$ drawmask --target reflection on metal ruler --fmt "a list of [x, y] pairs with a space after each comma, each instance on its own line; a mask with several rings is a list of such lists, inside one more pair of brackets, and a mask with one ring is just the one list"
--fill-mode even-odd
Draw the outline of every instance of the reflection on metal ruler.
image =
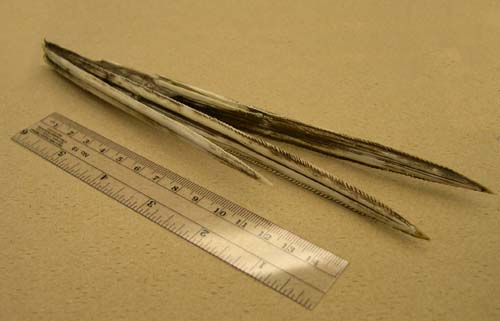
[[231, 265], [307, 308], [312, 309], [320, 300], [347, 265], [346, 261], [282, 228], [252, 212], [140, 156], [59, 114], [55, 113], [13, 136], [13, 140], [72, 175], [131, 209]]

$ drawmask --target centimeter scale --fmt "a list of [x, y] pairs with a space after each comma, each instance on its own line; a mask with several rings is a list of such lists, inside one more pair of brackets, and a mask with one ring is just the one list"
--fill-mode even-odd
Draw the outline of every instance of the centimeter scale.
[[111, 141], [61, 115], [55, 113], [14, 135], [12, 140], [122, 204], [245, 273], [310, 310], [314, 308], [345, 268], [348, 262], [284, 229], [254, 213]]

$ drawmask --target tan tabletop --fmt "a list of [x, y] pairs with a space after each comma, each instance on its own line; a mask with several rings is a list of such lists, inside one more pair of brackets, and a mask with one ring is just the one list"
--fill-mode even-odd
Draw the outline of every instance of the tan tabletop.
[[[160, 1], [156, 2], [122, 1], [1, 1], [0, 6], [0, 110], [0, 184], [1, 188], [0, 243], [0, 320], [500, 320], [500, 197], [415, 180], [302, 151], [301, 155], [372, 194], [406, 216], [433, 239], [429, 242], [408, 238], [267, 174], [275, 186], [264, 186], [227, 167], [172, 135], [159, 133], [65, 81], [43, 63], [41, 45], [43, 37], [91, 57], [107, 59], [171, 77], [309, 123], [398, 148], [453, 168], [500, 193], [500, 5], [492, 1], [381, 1], [376, 2], [324, 1]], [[136, 214], [10, 141], [12, 134], [56, 111], [195, 181], [350, 261], [350, 266], [314, 311], [309, 311]]]

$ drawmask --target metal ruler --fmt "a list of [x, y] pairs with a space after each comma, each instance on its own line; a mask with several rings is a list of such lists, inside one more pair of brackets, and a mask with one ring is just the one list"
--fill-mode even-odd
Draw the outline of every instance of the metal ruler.
[[282, 228], [254, 213], [125, 148], [61, 115], [55, 113], [14, 135], [13, 140], [38, 155], [101, 192], [161, 226], [251, 276], [255, 279], [309, 309], [314, 308], [347, 265], [346, 261]]

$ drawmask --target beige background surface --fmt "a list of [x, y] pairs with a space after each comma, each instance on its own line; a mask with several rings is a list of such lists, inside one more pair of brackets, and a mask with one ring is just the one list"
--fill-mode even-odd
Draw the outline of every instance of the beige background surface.
[[[94, 58], [105, 58], [146, 71], [157, 72], [316, 125], [387, 144], [456, 169], [500, 193], [500, 4], [495, 1], [400, 1], [249, 1], [162, 1], [154, 2], [114, 1], [46, 2], [0, 1], [0, 111], [0, 320], [449, 320], [500, 320], [500, 197], [417, 181], [305, 152], [301, 154], [395, 207], [432, 237], [430, 243], [411, 239], [386, 229], [272, 176], [274, 187], [259, 185], [170, 135], [160, 134], [61, 79], [43, 63], [40, 43], [44, 37]], [[314, 311], [309, 311], [151, 223], [10, 141], [13, 134], [55, 110], [215, 191], [349, 260], [351, 265]]]

